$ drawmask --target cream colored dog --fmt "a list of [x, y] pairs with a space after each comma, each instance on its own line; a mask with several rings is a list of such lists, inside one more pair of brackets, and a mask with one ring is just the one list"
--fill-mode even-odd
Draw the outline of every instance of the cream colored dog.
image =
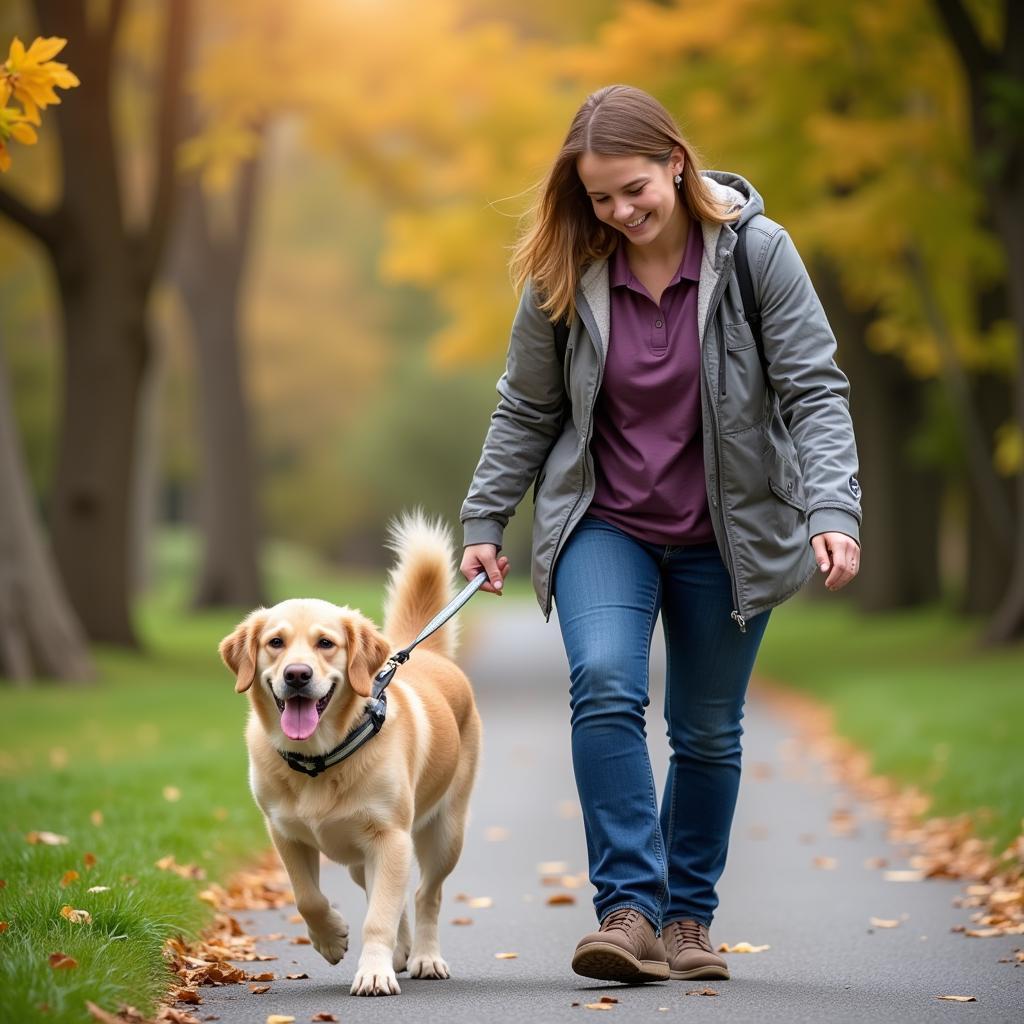
[[[411, 977], [448, 978], [450, 969], [441, 955], [437, 925], [443, 884], [460, 855], [480, 746], [481, 726], [469, 681], [452, 661], [457, 641], [452, 621], [421, 643], [387, 688], [388, 713], [382, 730], [351, 756], [313, 778], [291, 769], [278, 751], [315, 755], [332, 751], [362, 718], [374, 675], [391, 653], [405, 646], [452, 597], [453, 549], [447, 529], [416, 514], [403, 518], [393, 529], [391, 543], [398, 557], [387, 584], [383, 635], [361, 612], [314, 599], [296, 599], [253, 611], [219, 646], [222, 659], [237, 676], [236, 692], [248, 692], [251, 706], [246, 736], [250, 761], [250, 786], [290, 880], [313, 945], [330, 964], [340, 962], [348, 947], [348, 925], [319, 889], [320, 852], [345, 865], [368, 896], [361, 957], [350, 992], [361, 995], [399, 994], [396, 972], [408, 968]], [[408, 879], [414, 850], [422, 879], [415, 896], [415, 934], [411, 934], [406, 911]]]

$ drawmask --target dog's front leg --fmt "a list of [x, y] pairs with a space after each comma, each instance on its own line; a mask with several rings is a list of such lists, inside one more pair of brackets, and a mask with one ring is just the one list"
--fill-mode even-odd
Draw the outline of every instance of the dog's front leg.
[[392, 963], [399, 923], [406, 901], [412, 851], [411, 839], [407, 832], [395, 829], [379, 833], [371, 842], [366, 852], [366, 882], [368, 906], [363, 932], [363, 945], [357, 972], [350, 993], [358, 995], [388, 995], [401, 993]]
[[318, 850], [302, 842], [287, 838], [271, 827], [271, 838], [288, 874], [296, 900], [297, 909], [307, 924], [309, 936], [315, 949], [331, 964], [337, 964], [347, 952], [349, 928], [342, 916], [330, 904], [319, 888], [320, 855]]

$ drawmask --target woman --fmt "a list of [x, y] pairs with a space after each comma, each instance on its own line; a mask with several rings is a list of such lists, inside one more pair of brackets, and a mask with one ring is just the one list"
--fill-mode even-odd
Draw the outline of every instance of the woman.
[[[532, 581], [546, 616], [554, 599], [569, 663], [573, 763], [583, 814], [599, 930], [580, 939], [571, 964], [581, 976], [622, 982], [730, 977], [708, 939], [738, 791], [744, 694], [771, 608], [794, 594], [818, 567], [829, 590], [839, 590], [857, 574], [860, 492], [846, 378], [834, 363], [835, 339], [794, 246], [783, 228], [763, 215], [763, 200], [746, 180], [732, 173], [700, 172], [692, 150], [663, 106], [640, 89], [612, 85], [593, 94], [581, 106], [542, 188], [531, 225], [513, 253], [512, 272], [521, 294], [495, 413], [462, 512], [466, 545], [461, 569], [469, 579], [485, 569], [488, 589], [498, 593], [510, 565], [500, 551], [503, 527], [536, 478]], [[659, 812], [644, 730], [649, 646], [659, 612], [667, 649], [665, 715], [673, 754]], [[747, 253], [754, 291], [745, 308], [733, 262], [738, 239]], [[760, 341], [746, 314], [760, 318]]]

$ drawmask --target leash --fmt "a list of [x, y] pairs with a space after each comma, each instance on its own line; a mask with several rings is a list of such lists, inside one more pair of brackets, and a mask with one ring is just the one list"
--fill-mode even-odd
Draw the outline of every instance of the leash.
[[305, 755], [290, 751], [276, 751], [294, 771], [315, 777], [353, 754], [381, 730], [385, 722], [387, 705], [385, 692], [399, 666], [407, 662], [414, 648], [435, 632], [460, 610], [488, 579], [486, 572], [481, 571], [463, 590], [430, 621], [410, 644], [390, 656], [381, 670], [375, 675], [371, 695], [367, 700], [364, 717], [346, 736], [337, 747], [323, 755]]

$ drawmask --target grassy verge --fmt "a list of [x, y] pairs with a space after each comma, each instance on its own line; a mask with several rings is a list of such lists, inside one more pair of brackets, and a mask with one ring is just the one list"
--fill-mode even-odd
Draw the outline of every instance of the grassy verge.
[[941, 816], [974, 812], [978, 834], [992, 838], [1000, 850], [1020, 833], [1024, 811], [1024, 646], [986, 652], [977, 649], [979, 626], [939, 609], [862, 618], [841, 603], [794, 601], [774, 611], [758, 660], [757, 674], [824, 699], [834, 710], [837, 730], [872, 755], [875, 772], [918, 785], [933, 798], [931, 813]]
[[[195, 932], [208, 920], [208, 909], [194, 896], [203, 883], [155, 868], [156, 861], [169, 855], [179, 864], [201, 867], [209, 879], [220, 878], [266, 843], [262, 822], [248, 792], [242, 735], [247, 701], [233, 692], [232, 678], [217, 658], [216, 645], [246, 610], [189, 615], [183, 608], [192, 557], [186, 539], [169, 536], [161, 546], [161, 590], [142, 603], [139, 618], [146, 654], [99, 650], [100, 681], [84, 687], [41, 686], [30, 690], [0, 690], [5, 745], [0, 760], [0, 880], [0, 919], [9, 927], [0, 937], [0, 1021], [81, 1022], [86, 998], [112, 1010], [125, 1001], [147, 1011], [165, 989], [167, 976], [159, 953], [165, 938], [180, 931]], [[276, 551], [269, 557], [272, 598], [309, 593], [356, 605], [379, 620], [380, 579], [328, 577], [294, 552]], [[45, 830], [68, 838], [64, 845], [29, 844], [26, 834]], [[60, 916], [63, 905], [90, 912], [92, 924], [73, 924]], [[47, 958], [56, 951], [74, 958], [78, 967], [53, 970]], [[69, 870], [80, 877], [61, 886]], [[109, 891], [88, 893], [96, 885]], [[86, 853], [96, 860], [87, 868]]]

